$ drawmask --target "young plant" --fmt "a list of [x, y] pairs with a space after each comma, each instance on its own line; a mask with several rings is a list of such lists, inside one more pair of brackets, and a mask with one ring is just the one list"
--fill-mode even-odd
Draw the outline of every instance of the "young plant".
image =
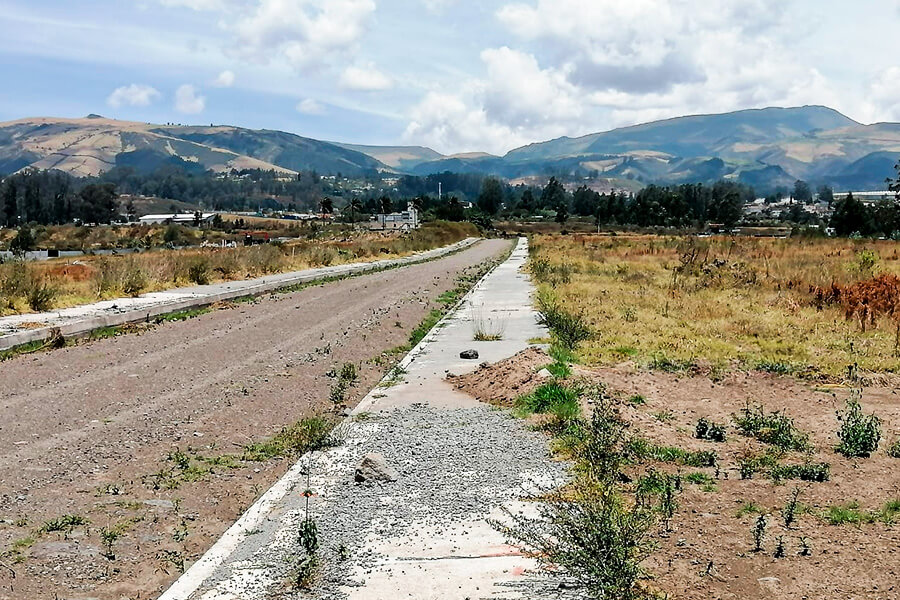
[[726, 430], [724, 425], [718, 424], [702, 416], [699, 420], [696, 426], [695, 433], [695, 437], [698, 439], [719, 442], [726, 442]]
[[762, 442], [776, 446], [784, 450], [796, 450], [803, 451], [810, 447], [808, 435], [798, 430], [795, 426], [792, 419], [780, 412], [774, 412], [766, 414], [761, 406], [754, 406], [746, 405], [739, 413], [732, 415], [732, 420], [743, 435], [754, 437]]
[[900, 438], [898, 438], [888, 447], [887, 454], [891, 457], [900, 459]]
[[781, 535], [776, 538], [776, 548], [774, 554], [774, 558], [784, 558], [786, 554], [785, 544], [784, 540], [784, 536]]
[[881, 419], [874, 414], [864, 415], [859, 400], [862, 393], [858, 390], [854, 390], [846, 404], [845, 410], [837, 412], [837, 417], [840, 424], [838, 435], [840, 442], [835, 450], [848, 458], [869, 457], [878, 447], [881, 436]]
[[781, 511], [781, 515], [784, 523], [785, 528], [790, 528], [795, 521], [799, 507], [799, 501], [800, 489], [799, 487], [795, 487], [792, 492], [788, 502]]
[[767, 520], [765, 514], [760, 514], [755, 523], [752, 532], [754, 543], [754, 552], [761, 552], [763, 548], [763, 543], [765, 538], [767, 526]]

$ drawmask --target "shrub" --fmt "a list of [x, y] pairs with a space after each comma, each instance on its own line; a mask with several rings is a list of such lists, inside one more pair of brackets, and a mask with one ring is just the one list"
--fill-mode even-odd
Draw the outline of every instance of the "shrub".
[[538, 295], [538, 305], [539, 323], [547, 327], [565, 349], [574, 350], [579, 343], [588, 339], [592, 336], [592, 331], [586, 322], [583, 314], [577, 314], [569, 312], [563, 309], [552, 295], [548, 293], [543, 293]]
[[510, 526], [499, 526], [511, 542], [523, 548], [526, 553], [537, 558], [552, 574], [569, 578], [589, 593], [591, 597], [601, 600], [632, 600], [646, 596], [637, 583], [644, 574], [641, 564], [653, 549], [649, 533], [656, 523], [656, 513], [645, 501], [625, 502], [614, 486], [595, 487], [582, 483], [575, 486], [571, 493], [556, 493], [539, 505], [539, 518], [533, 518], [507, 513], [513, 522]]
[[774, 445], [785, 450], [805, 450], [810, 447], [808, 435], [799, 431], [794, 425], [793, 420], [780, 412], [765, 414], [761, 406], [752, 407], [748, 405], [741, 409], [740, 413], [732, 415], [732, 419], [742, 434], [753, 437], [765, 443]]
[[27, 294], [27, 301], [30, 308], [35, 311], [40, 312], [49, 310], [52, 306], [55, 299], [58, 293], [56, 289], [44, 280], [33, 281], [31, 286]]
[[711, 451], [687, 451], [680, 448], [654, 445], [640, 438], [633, 438], [626, 444], [626, 451], [629, 457], [640, 460], [655, 460], [661, 462], [670, 462], [693, 467], [708, 467], [715, 466], [717, 459], [716, 453]]
[[720, 442], [726, 442], [726, 430], [724, 425], [721, 425], [702, 417], [696, 425], [695, 436], [698, 439]]
[[132, 262], [129, 266], [124, 276], [122, 283], [122, 291], [129, 296], [139, 296], [147, 286], [147, 278], [142, 270], [136, 263]]
[[875, 415], [864, 415], [859, 400], [861, 393], [855, 390], [848, 400], [844, 411], [839, 411], [837, 415], [840, 425], [838, 433], [839, 443], [835, 450], [849, 458], [868, 457], [877, 449], [881, 438], [881, 420]]
[[204, 258], [200, 257], [193, 261], [188, 268], [188, 278], [190, 281], [199, 285], [205, 285], [209, 283], [209, 264]]
[[887, 451], [888, 455], [894, 458], [900, 458], [900, 438], [896, 439], [889, 447]]

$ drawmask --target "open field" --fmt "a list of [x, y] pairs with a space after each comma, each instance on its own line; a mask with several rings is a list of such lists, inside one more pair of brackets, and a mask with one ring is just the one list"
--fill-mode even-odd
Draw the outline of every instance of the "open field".
[[5, 423], [0, 429], [0, 479], [5, 483], [0, 502], [0, 560], [14, 570], [0, 569], [0, 598], [68, 597], [150, 598], [179, 575], [184, 565], [200, 556], [253, 500], [293, 464], [293, 457], [318, 439], [320, 423], [300, 420], [317, 414], [340, 415], [378, 381], [397, 354], [391, 351], [422, 335], [417, 326], [435, 310], [452, 303], [492, 259], [509, 249], [509, 242], [490, 240], [448, 257], [431, 262], [312, 287], [214, 311], [180, 323], [165, 323], [137, 334], [119, 336], [11, 360], [0, 364], [0, 394]]
[[[544, 294], [551, 294], [564, 309], [582, 316], [597, 335], [584, 342], [579, 351], [586, 365], [607, 365], [629, 360], [667, 370], [705, 369], [720, 372], [736, 367], [800, 374], [808, 378], [831, 382], [896, 373], [900, 367], [900, 331], [893, 307], [900, 307], [900, 289], [887, 289], [883, 298], [861, 298], [855, 306], [847, 293], [843, 299], [830, 296], [833, 284], [841, 289], [900, 273], [900, 244], [888, 241], [817, 239], [694, 238], [686, 237], [569, 235], [565, 236], [536, 236], [532, 243], [532, 269]], [[880, 313], [873, 312], [878, 301], [885, 305]]]
[[131, 296], [188, 285], [243, 279], [308, 268], [405, 256], [416, 252], [450, 244], [478, 234], [471, 224], [437, 222], [424, 225], [421, 229], [407, 234], [362, 233], [298, 241], [283, 245], [269, 244], [250, 247], [162, 250], [124, 256], [84, 256], [76, 260], [53, 260], [35, 264], [22, 262], [0, 265], [0, 315], [38, 311], [81, 305], [105, 299]]
[[[539, 351], [531, 350], [454, 380], [457, 386], [478, 398], [526, 416], [532, 412], [524, 408], [543, 388], [568, 389], [577, 405], [569, 409], [562, 399], [527, 418], [553, 438], [551, 443], [560, 456], [573, 459], [574, 484], [563, 493], [576, 494], [586, 486], [593, 500], [582, 499], [580, 506], [590, 514], [601, 491], [613, 489], [623, 503], [610, 519], [623, 529], [632, 517], [646, 522], [646, 538], [634, 538], [647, 553], [633, 598], [709, 599], [825, 598], [886, 599], [898, 596], [896, 550], [900, 540], [900, 458], [889, 456], [889, 449], [900, 437], [900, 403], [893, 388], [867, 388], [862, 395], [864, 410], [882, 418], [882, 443], [868, 458], [848, 458], [835, 450], [840, 424], [836, 416], [849, 396], [849, 390], [819, 391], [791, 378], [761, 373], [731, 373], [721, 381], [636, 369], [632, 364], [598, 368], [573, 367], [572, 373], [549, 379], [535, 374], [554, 360]], [[788, 415], [799, 436], [808, 436], [808, 448], [792, 451], [741, 433], [734, 420], [748, 404]], [[697, 426], [702, 418], [723, 426], [724, 442], [696, 438]], [[610, 430], [611, 422], [623, 425], [622, 435], [607, 446], [586, 434]], [[595, 517], [593, 523], [582, 523], [578, 530], [584, 541], [605, 524]], [[589, 473], [615, 462], [612, 478], [594, 481]], [[766, 519], [758, 550], [753, 533], [761, 515]], [[592, 556], [603, 556], [604, 542], [597, 541]], [[600, 410], [602, 427], [588, 425]], [[584, 440], [593, 440], [586, 462]]]
[[535, 348], [452, 381], [478, 399], [509, 409], [547, 433], [556, 455], [571, 462], [571, 481], [559, 489], [543, 490], [538, 519], [521, 517], [505, 530], [511, 542], [551, 566], [551, 573], [592, 590], [603, 600], [661, 598], [759, 600], [770, 598], [847, 598], [881, 600], [899, 596], [896, 549], [900, 543], [900, 404], [896, 383], [900, 300], [898, 246], [894, 242], [795, 239], [669, 238], [647, 236], [547, 235], [532, 237], [530, 269], [538, 283], [537, 306], [551, 333], [549, 355]]

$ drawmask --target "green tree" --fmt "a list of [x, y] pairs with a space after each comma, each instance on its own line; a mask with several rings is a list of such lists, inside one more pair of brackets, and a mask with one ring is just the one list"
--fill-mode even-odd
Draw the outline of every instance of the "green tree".
[[820, 185], [817, 191], [819, 202], [826, 202], [830, 208], [833, 203], [834, 201], [834, 195], [833, 190], [830, 186], [826, 185]]
[[794, 200], [805, 203], [811, 203], [813, 198], [812, 196], [812, 192], [808, 183], [802, 180], [797, 180], [794, 185], [793, 196]]
[[320, 202], [320, 212], [323, 214], [333, 214], [334, 210], [334, 203], [331, 198], [326, 196]]
[[838, 236], [847, 236], [857, 233], [863, 235], [870, 235], [874, 229], [873, 217], [868, 207], [862, 202], [853, 197], [851, 192], [846, 197], [837, 201], [830, 223]]
[[18, 214], [18, 192], [15, 180], [9, 179], [4, 183], [3, 194], [3, 213], [6, 226], [11, 227], [16, 225]]
[[378, 202], [379, 206], [379, 210], [381, 214], [390, 214], [393, 208], [391, 198], [385, 195], [380, 198]]
[[503, 201], [503, 188], [501, 182], [497, 179], [492, 177], [484, 178], [481, 191], [478, 197], [477, 204], [482, 211], [490, 215], [495, 215], [499, 210]]
[[91, 184], [83, 188], [79, 194], [81, 218], [84, 223], [111, 223], [116, 217], [118, 208], [117, 201], [118, 195], [114, 184], [107, 183], [103, 184]]
[[543, 188], [541, 196], [541, 207], [556, 210], [562, 203], [568, 204], [568, 199], [567, 194], [563, 186], [555, 177], [551, 177], [547, 185]]

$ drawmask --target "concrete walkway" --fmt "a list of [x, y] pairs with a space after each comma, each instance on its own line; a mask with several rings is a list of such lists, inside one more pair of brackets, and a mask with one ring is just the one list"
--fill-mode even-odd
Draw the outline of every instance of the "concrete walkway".
[[357, 274], [431, 260], [471, 246], [478, 239], [470, 238], [458, 243], [400, 258], [361, 263], [355, 263], [277, 274], [255, 279], [181, 288], [146, 294], [131, 298], [122, 298], [54, 311], [0, 317], [0, 351], [24, 344], [50, 338], [52, 328], [58, 328], [65, 337], [79, 337], [99, 328], [147, 321], [162, 314], [204, 306], [249, 295], [258, 295], [294, 285], [323, 279]]
[[[487, 520], [502, 517], [501, 507], [521, 510], [521, 498], [539, 485], [548, 485], [563, 477], [563, 466], [550, 459], [546, 439], [503, 411], [484, 405], [455, 390], [445, 379], [447, 372], [460, 374], [474, 370], [480, 362], [501, 360], [529, 346], [529, 339], [544, 335], [531, 308], [532, 285], [521, 269], [527, 258], [527, 242], [522, 238], [510, 258], [481, 281], [455, 312], [439, 324], [401, 363], [401, 369], [370, 393], [338, 431], [343, 443], [332, 449], [305, 456], [274, 486], [196, 563], [162, 596], [162, 600], [238, 600], [280, 597], [375, 600], [406, 598], [419, 600], [547, 597], [541, 580], [528, 574], [534, 563], [509, 546]], [[301, 554], [296, 533], [306, 511], [302, 493], [309, 486], [313, 493], [309, 511], [319, 530], [321, 565], [311, 589], [295, 589], [296, 565]], [[379, 452], [400, 475], [395, 483], [355, 484], [354, 472], [362, 457], [371, 452]], [[476, 326], [503, 330], [502, 341], [473, 342]], [[479, 360], [460, 360], [459, 352], [471, 348], [479, 350]]]

